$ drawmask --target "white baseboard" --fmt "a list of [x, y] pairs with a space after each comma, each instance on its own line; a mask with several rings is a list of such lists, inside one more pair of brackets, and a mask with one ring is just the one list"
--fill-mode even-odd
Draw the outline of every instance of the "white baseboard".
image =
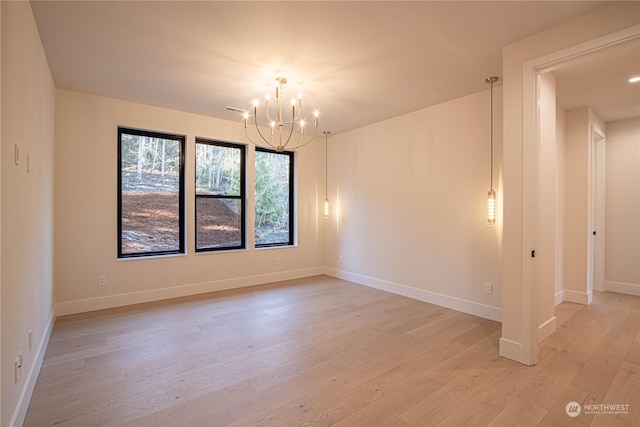
[[640, 296], [640, 285], [636, 284], [610, 281], [605, 281], [604, 286], [605, 290], [608, 291], [626, 294]]
[[501, 322], [502, 308], [491, 306], [446, 295], [374, 278], [333, 268], [327, 267], [325, 270], [325, 274], [338, 278], [400, 295], [473, 315], [494, 321]]
[[557, 317], [553, 316], [545, 322], [538, 327], [538, 342], [541, 342], [552, 334], [556, 331], [556, 318]]
[[324, 268], [319, 267], [260, 275], [183, 285], [172, 287], [93, 298], [56, 303], [56, 316], [61, 316], [123, 306], [174, 298], [245, 287], [324, 274]]
[[563, 290], [562, 293], [563, 297], [563, 301], [571, 302], [585, 305], [589, 305], [592, 301], [593, 296], [592, 292], [583, 292], [567, 290]]
[[520, 362], [521, 356], [521, 344], [501, 337], [499, 340], [499, 355], [506, 358]]
[[15, 426], [22, 426], [24, 422], [28, 408], [36, 383], [39, 374], [42, 366], [43, 361], [55, 321], [55, 311], [53, 311], [46, 326], [41, 340], [38, 346], [36, 354], [33, 362], [26, 378], [24, 386], [19, 398], [16, 408], [9, 425], [12, 427]]
[[563, 302], [563, 290], [556, 292], [554, 296], [554, 305], [556, 306], [561, 303]]
[[499, 355], [506, 358], [510, 359], [528, 366], [534, 366], [537, 362], [537, 357], [533, 355], [527, 355], [524, 347], [521, 343], [512, 341], [504, 338], [500, 338], [499, 343]]

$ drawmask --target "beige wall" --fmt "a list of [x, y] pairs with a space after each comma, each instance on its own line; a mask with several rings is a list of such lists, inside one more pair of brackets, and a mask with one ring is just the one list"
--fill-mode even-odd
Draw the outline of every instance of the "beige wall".
[[588, 282], [588, 249], [590, 222], [588, 218], [588, 201], [590, 189], [589, 173], [590, 159], [590, 150], [589, 109], [585, 107], [566, 111], [565, 122], [566, 130], [565, 189], [565, 204], [566, 208], [565, 213], [565, 262], [564, 297], [574, 302], [589, 303], [591, 296], [591, 291], [587, 288]]
[[[28, 2], [2, 2], [2, 106], [1, 233], [1, 355], [1, 426], [21, 424], [38, 372], [53, 321], [53, 289], [52, 285], [53, 245], [53, 176], [54, 86]], [[23, 355], [23, 366], [20, 370], [18, 380], [14, 382], [14, 363], [20, 350]], [[20, 164], [16, 165], [14, 159], [14, 144], [20, 147]], [[32, 345], [30, 349], [28, 330], [32, 330]]]
[[606, 231], [605, 254], [605, 289], [630, 293], [640, 296], [640, 226], [640, 117], [606, 123]]
[[504, 151], [503, 163], [504, 195], [504, 228], [502, 274], [503, 291], [503, 323], [499, 354], [527, 364], [534, 364], [537, 360], [537, 323], [535, 319], [535, 302], [537, 287], [533, 274], [534, 259], [530, 258], [530, 251], [536, 247], [535, 204], [537, 180], [535, 163], [537, 150], [535, 122], [535, 107], [536, 103], [534, 66], [544, 66], [553, 60], [552, 56], [570, 50], [575, 53], [580, 51], [581, 45], [629, 28], [640, 23], [640, 2], [619, 2], [598, 11], [505, 47], [503, 51]]
[[[490, 183], [490, 94], [488, 90], [338, 135], [329, 139], [329, 196], [333, 203], [326, 236], [326, 264], [334, 274], [357, 282], [491, 318], [499, 318], [501, 305], [500, 256], [500, 242], [502, 225], [501, 204], [501, 87], [494, 88], [495, 110], [495, 158], [494, 187], [498, 194], [498, 222], [492, 229], [486, 226], [486, 201]], [[484, 282], [493, 283], [493, 295], [484, 294]]]
[[[238, 142], [245, 142], [244, 132], [240, 121], [227, 121], [97, 96], [58, 89], [56, 99], [56, 132], [55, 277], [58, 314], [63, 314], [267, 282], [283, 279], [318, 274], [323, 260], [321, 204], [324, 198], [324, 146], [321, 138], [297, 152], [298, 246], [256, 250], [252, 247], [252, 233], [248, 234], [249, 250], [194, 254], [193, 196], [195, 136]], [[117, 260], [117, 126], [126, 126], [186, 135], [187, 255], [140, 259]], [[247, 167], [250, 200], [248, 206], [248, 229], [252, 230], [252, 198], [253, 168]], [[98, 286], [99, 275], [107, 275], [107, 286]], [[249, 146], [248, 165], [253, 163], [253, 146]], [[275, 257], [280, 257], [280, 265], [275, 264]]]

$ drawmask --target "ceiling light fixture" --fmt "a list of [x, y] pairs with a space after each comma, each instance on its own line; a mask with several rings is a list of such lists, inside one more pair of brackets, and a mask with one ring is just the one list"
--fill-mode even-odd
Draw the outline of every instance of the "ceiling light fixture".
[[636, 83], [640, 82], [640, 76], [635, 76], [633, 77], [628, 79], [628, 83]]
[[[314, 112], [313, 134], [305, 141], [305, 121], [300, 119], [302, 108], [302, 96], [299, 92], [298, 97], [291, 100], [291, 119], [287, 120], [283, 114], [282, 95], [283, 97], [283, 87], [287, 83], [287, 79], [283, 77], [277, 77], [275, 87], [275, 116], [271, 116], [269, 108], [269, 94], [265, 98], [265, 116], [270, 128], [270, 137], [265, 137], [260, 128], [258, 117], [258, 109], [259, 101], [254, 99], [253, 106], [253, 120], [257, 134], [262, 141], [258, 143], [249, 136], [248, 125], [250, 115], [248, 111], [244, 113], [244, 123], [245, 133], [250, 142], [255, 145], [276, 150], [276, 151], [295, 150], [304, 146], [311, 142], [317, 133], [319, 111]], [[297, 123], [299, 128], [300, 138], [297, 144], [289, 146]]]
[[494, 149], [493, 120], [493, 83], [498, 82], [498, 77], [494, 76], [488, 77], [485, 81], [491, 85], [490, 93], [491, 95], [491, 163], [491, 169], [490, 190], [488, 191], [487, 208], [487, 227], [493, 227], [495, 223], [496, 219], [496, 193], [493, 187], [493, 165], [494, 161], [493, 156]]
[[325, 219], [329, 218], [330, 211], [330, 207], [329, 200], [327, 195], [327, 191], [328, 185], [327, 186], [328, 178], [328, 136], [330, 133], [330, 131], [324, 131], [325, 139], [325, 198], [323, 208], [323, 214]]

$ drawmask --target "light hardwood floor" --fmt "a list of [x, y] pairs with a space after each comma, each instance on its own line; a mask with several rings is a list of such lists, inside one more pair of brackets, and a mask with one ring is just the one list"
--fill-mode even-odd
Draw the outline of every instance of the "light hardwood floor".
[[[57, 319], [25, 421], [25, 426], [253, 426], [439, 426], [487, 425], [494, 426], [539, 425], [640, 426], [640, 297], [598, 292], [591, 306], [563, 303], [556, 308], [558, 331], [542, 343], [539, 364], [530, 368], [498, 356], [499, 323], [324, 276], [312, 278], [64, 317]], [[570, 401], [586, 404], [630, 404], [628, 414], [581, 414], [571, 419], [564, 410]]]

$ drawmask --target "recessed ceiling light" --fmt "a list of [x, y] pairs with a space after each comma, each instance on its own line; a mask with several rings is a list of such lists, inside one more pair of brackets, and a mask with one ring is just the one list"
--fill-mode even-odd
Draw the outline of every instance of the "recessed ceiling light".
[[640, 76], [635, 76], [629, 79], [628, 80], [629, 83], [636, 83], [640, 82]]

